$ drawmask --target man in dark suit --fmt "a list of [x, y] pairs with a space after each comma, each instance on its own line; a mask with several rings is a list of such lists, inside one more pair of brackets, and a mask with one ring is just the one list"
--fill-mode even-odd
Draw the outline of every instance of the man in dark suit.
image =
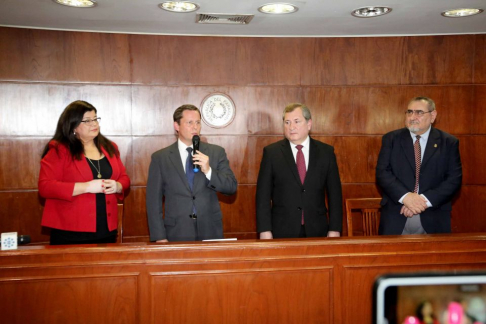
[[451, 201], [454, 195], [460, 189], [462, 178], [462, 169], [459, 151], [459, 140], [453, 136], [431, 126], [437, 116], [434, 100], [426, 97], [417, 97], [411, 100], [405, 113], [405, 128], [393, 131], [384, 135], [376, 169], [377, 184], [381, 187], [383, 194], [379, 233], [385, 235], [451, 233]]
[[[338, 237], [342, 228], [342, 194], [341, 183], [333, 147], [308, 137], [312, 122], [310, 110], [304, 105], [299, 103], [289, 104], [284, 110], [283, 115], [285, 139], [265, 147], [258, 177], [256, 199], [257, 228], [261, 239], [309, 237]], [[329, 208], [326, 207], [326, 195]]]
[[[237, 187], [237, 181], [231, 169], [224, 149], [218, 146], [201, 142], [199, 151], [192, 152], [192, 139], [195, 134], [199, 136], [201, 129], [201, 117], [199, 109], [192, 105], [183, 105], [174, 112], [174, 128], [178, 135], [178, 141], [168, 147], [154, 153], [150, 164], [146, 192], [146, 204], [151, 241], [163, 242], [172, 241], [188, 241], [223, 238], [222, 214], [218, 199], [217, 192], [229, 195], [235, 194]], [[200, 172], [193, 173], [192, 168], [193, 163], [200, 166]], [[165, 219], [162, 218], [163, 214], [162, 200], [165, 196]]]

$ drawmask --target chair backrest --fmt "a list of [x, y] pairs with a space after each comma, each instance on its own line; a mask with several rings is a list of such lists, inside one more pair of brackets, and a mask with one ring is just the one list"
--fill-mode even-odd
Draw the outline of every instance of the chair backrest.
[[348, 236], [353, 236], [353, 222], [352, 218], [353, 214], [352, 211], [359, 209], [361, 212], [363, 228], [363, 233], [365, 236], [378, 235], [378, 230], [380, 219], [380, 210], [381, 206], [380, 204], [381, 198], [357, 198], [353, 199], [346, 199], [346, 212], [347, 222]]
[[117, 238], [117, 242], [115, 243], [123, 243], [123, 223], [124, 209], [124, 205], [120, 203], [116, 206], [118, 207], [117, 213], [118, 211], [118, 227], [117, 229], [118, 233]]

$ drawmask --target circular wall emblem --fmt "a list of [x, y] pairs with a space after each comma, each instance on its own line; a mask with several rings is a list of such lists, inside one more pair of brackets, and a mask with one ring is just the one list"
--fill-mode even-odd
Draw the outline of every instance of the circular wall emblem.
[[204, 98], [201, 104], [201, 112], [203, 121], [209, 126], [215, 128], [222, 128], [230, 124], [233, 120], [235, 116], [235, 105], [232, 99], [228, 96], [224, 94], [220, 93], [213, 93]]

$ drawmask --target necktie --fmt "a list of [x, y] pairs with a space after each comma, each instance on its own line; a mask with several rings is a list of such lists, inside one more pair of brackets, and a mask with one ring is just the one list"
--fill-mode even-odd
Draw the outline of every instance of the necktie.
[[421, 163], [421, 150], [420, 139], [420, 135], [416, 135], [416, 140], [414, 144], [415, 161], [416, 167], [416, 179], [414, 191], [416, 193], [418, 193], [419, 183], [419, 179]]
[[[192, 148], [191, 147], [187, 147], [186, 149], [188, 153], [188, 156], [186, 160], [186, 175], [191, 191], [193, 191], [193, 186], [195, 174], [193, 170], [192, 152]], [[194, 199], [193, 202], [193, 213], [195, 216], [196, 212], [196, 209], [194, 203]]]
[[[306, 168], [305, 159], [302, 150], [303, 146], [301, 145], [297, 145], [296, 147], [298, 151], [297, 153], [296, 162], [299, 175], [302, 184], [304, 184], [304, 182], [306, 174]], [[303, 226], [304, 222], [304, 211], [302, 211], [302, 216], [301, 223]]]
[[188, 153], [188, 155], [186, 161], [186, 166], [185, 168], [187, 180], [188, 180], [191, 190], [191, 192], [193, 188], [194, 178], [195, 175], [193, 170], [192, 153], [192, 149], [191, 147], [187, 147], [186, 149]]

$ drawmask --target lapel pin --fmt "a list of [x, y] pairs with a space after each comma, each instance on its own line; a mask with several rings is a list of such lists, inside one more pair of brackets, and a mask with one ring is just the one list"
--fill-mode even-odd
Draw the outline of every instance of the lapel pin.
[[437, 144], [434, 144], [434, 148], [437, 148]]

